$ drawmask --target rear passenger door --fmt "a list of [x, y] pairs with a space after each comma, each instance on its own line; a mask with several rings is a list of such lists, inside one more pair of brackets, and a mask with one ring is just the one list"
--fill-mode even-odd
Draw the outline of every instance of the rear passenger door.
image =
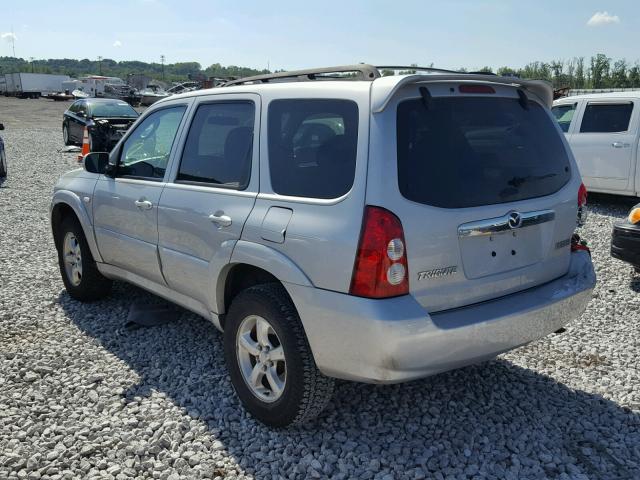
[[571, 146], [586, 187], [596, 190], [617, 191], [628, 191], [634, 189], [633, 175], [635, 170], [632, 160], [635, 147], [635, 140], [638, 127], [638, 114], [633, 100], [628, 99], [605, 100], [590, 100], [586, 101], [580, 123], [576, 128], [570, 139]]
[[215, 280], [220, 269], [228, 263], [235, 243], [241, 235], [243, 226], [253, 207], [259, 188], [257, 135], [260, 115], [260, 97], [254, 94], [205, 96], [195, 102], [188, 131], [184, 135], [183, 145], [160, 200], [158, 215], [159, 251], [164, 277], [171, 288], [205, 304], [212, 311], [217, 312], [215, 305]]

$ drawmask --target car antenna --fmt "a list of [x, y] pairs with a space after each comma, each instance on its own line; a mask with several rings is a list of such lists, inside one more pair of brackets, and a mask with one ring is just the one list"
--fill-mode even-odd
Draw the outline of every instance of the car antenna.
[[430, 105], [431, 103], [432, 97], [429, 91], [426, 87], [422, 86], [418, 88], [422, 98], [422, 102], [425, 108], [425, 109], [429, 110]]

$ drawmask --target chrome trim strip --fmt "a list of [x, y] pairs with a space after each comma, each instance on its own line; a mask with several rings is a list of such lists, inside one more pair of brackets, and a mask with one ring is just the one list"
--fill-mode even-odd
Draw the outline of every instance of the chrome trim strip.
[[555, 219], [555, 212], [552, 210], [541, 210], [539, 211], [525, 212], [520, 214], [521, 219], [521, 223], [519, 227], [515, 228], [510, 227], [509, 222], [510, 217], [513, 212], [509, 212], [503, 216], [463, 224], [458, 227], [458, 237], [479, 236], [485, 236], [512, 230], [517, 230], [523, 228], [548, 222]]

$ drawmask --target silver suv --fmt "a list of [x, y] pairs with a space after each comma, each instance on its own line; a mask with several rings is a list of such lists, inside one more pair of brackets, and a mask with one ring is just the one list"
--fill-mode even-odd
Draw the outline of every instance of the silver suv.
[[584, 312], [596, 280], [589, 252], [574, 234], [579, 209], [587, 200], [571, 150], [549, 111], [553, 91], [543, 82], [422, 68], [416, 74], [380, 76], [383, 67], [356, 65], [253, 77], [231, 82], [222, 87], [172, 96], [153, 105], [136, 122], [110, 154], [93, 152], [84, 159], [84, 169], [67, 172], [56, 185], [51, 207], [51, 220], [63, 281], [70, 296], [84, 302], [107, 296], [113, 279], [130, 282], [201, 315], [223, 332], [226, 361], [236, 393], [249, 412], [267, 425], [284, 426], [317, 416], [331, 398], [335, 378], [374, 383], [403, 382], [483, 361], [555, 331]]

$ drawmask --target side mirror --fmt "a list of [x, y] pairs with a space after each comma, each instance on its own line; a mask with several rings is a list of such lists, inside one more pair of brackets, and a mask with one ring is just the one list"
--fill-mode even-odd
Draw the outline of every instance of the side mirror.
[[4, 130], [5, 128], [3, 124], [1, 122], [0, 124], [0, 131]]
[[109, 160], [109, 153], [105, 152], [91, 152], [84, 157], [84, 167], [87, 172], [100, 174], [102, 173], [106, 173], [106, 168], [108, 164]]
[[86, 116], [86, 112], [81, 110], [77, 112], [76, 111], [76, 115], [81, 116], [79, 117], [84, 117]]

